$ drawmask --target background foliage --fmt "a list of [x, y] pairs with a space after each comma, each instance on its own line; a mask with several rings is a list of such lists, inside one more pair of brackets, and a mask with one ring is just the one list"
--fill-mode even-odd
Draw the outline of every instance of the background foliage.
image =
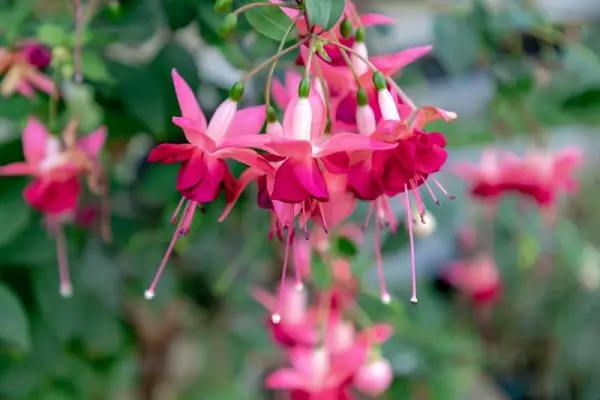
[[[114, 241], [107, 246], [92, 232], [69, 226], [68, 240], [75, 295], [68, 301], [59, 297], [54, 244], [40, 224], [40, 217], [20, 199], [25, 179], [1, 178], [0, 182], [0, 397], [10, 399], [125, 399], [134, 397], [168, 399], [264, 399], [270, 396], [262, 387], [262, 378], [279, 364], [283, 356], [270, 343], [263, 323], [268, 315], [249, 295], [250, 287], [275, 287], [282, 249], [267, 240], [268, 216], [255, 210], [253, 192], [248, 192], [225, 224], [216, 223], [224, 203], [209, 204], [206, 214], [196, 220], [190, 235], [180, 240], [152, 303], [142, 297], [172, 233], [170, 214], [179, 201], [174, 186], [178, 166], [150, 166], [144, 161], [149, 149], [159, 142], [184, 140], [170, 118], [179, 113], [169, 71], [174, 67], [198, 93], [205, 110], [211, 114], [241, 73], [276, 51], [280, 17], [274, 7], [243, 17], [233, 38], [225, 39], [217, 32], [223, 16], [214, 12], [212, 0], [89, 0], [83, 51], [84, 86], [73, 86], [73, 16], [69, 1], [4, 0], [0, 2], [0, 38], [5, 45], [16, 38], [34, 37], [54, 49], [50, 72], [66, 93], [58, 114], [63, 125], [69, 115], [78, 117], [86, 133], [105, 123], [110, 133], [105, 165], [109, 165]], [[486, 398], [541, 399], [600, 399], [598, 343], [600, 273], [597, 230], [600, 225], [594, 149], [590, 151], [579, 195], [563, 203], [555, 232], [543, 231], [535, 210], [520, 211], [512, 199], [502, 203], [495, 231], [495, 254], [506, 290], [484, 333], [469, 307], [434, 284], [441, 268], [458, 255], [454, 236], [460, 225], [480, 223], [459, 183], [450, 183], [459, 199], [440, 207], [429, 205], [438, 221], [438, 231], [416, 250], [437, 255], [423, 261], [420, 306], [407, 307], [406, 233], [385, 240], [386, 274], [392, 278], [395, 301], [385, 308], [373, 294], [371, 249], [352, 249], [340, 242], [339, 251], [353, 254], [353, 269], [364, 280], [359, 304], [371, 320], [392, 322], [397, 332], [384, 349], [397, 377], [387, 398], [442, 399]], [[473, 157], [481, 146], [493, 144], [525, 149], [529, 143], [572, 143], [593, 149], [600, 119], [600, 25], [592, 20], [574, 23], [548, 20], [543, 12], [523, 1], [490, 2], [475, 0], [425, 6], [432, 19], [433, 55], [405, 69], [398, 82], [418, 99], [436, 96], [435, 105], [452, 109], [454, 103], [462, 118], [450, 126], [442, 125], [451, 149], [451, 161]], [[0, 164], [21, 160], [20, 133], [29, 114], [48, 122], [48, 98], [40, 95], [31, 102], [19, 96], [0, 100]], [[242, 101], [254, 105], [263, 99], [264, 76], [258, 74]], [[392, 31], [382, 29], [369, 36], [378, 50], [391, 51]], [[557, 273], [546, 279], [537, 273], [549, 253]], [[363, 1], [359, 6], [389, 8], [395, 3]], [[315, 284], [328, 276], [317, 264]], [[480, 102], [476, 87], [490, 87]], [[484, 382], [484, 395], [473, 395]], [[293, 66], [293, 56], [280, 64]]]

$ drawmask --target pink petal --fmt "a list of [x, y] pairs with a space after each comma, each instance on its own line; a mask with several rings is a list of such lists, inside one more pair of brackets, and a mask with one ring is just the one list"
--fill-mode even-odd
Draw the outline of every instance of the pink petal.
[[344, 174], [348, 172], [349, 168], [350, 158], [348, 154], [344, 152], [335, 153], [322, 157], [321, 160], [327, 171], [333, 174]]
[[85, 136], [78, 140], [77, 145], [80, 149], [84, 151], [89, 157], [95, 160], [98, 156], [105, 143], [107, 135], [106, 128], [102, 127], [95, 131]]
[[23, 162], [17, 162], [0, 167], [0, 175], [8, 176], [31, 175], [35, 174], [35, 170], [30, 164]]
[[[325, 130], [327, 114], [326, 113], [326, 109], [323, 101], [319, 94], [312, 90], [309, 97], [312, 113], [311, 136], [311, 142], [316, 143], [320, 142]], [[293, 97], [285, 111], [284, 116], [283, 125], [285, 134], [289, 136], [293, 132], [294, 120], [294, 113], [296, 105], [298, 101], [298, 96]]]
[[247, 169], [241, 174], [239, 179], [237, 180], [236, 189], [234, 196], [228, 203], [226, 207], [221, 215], [218, 220], [218, 221], [222, 223], [232, 210], [234, 207], [241, 194], [250, 183], [259, 177], [264, 175], [263, 171], [251, 167]]
[[375, 324], [365, 329], [362, 333], [359, 340], [363, 341], [367, 343], [373, 343], [382, 344], [388, 340], [393, 334], [393, 329], [391, 325], [387, 324]]
[[297, 348], [290, 349], [288, 353], [288, 357], [294, 369], [295, 370], [304, 376], [311, 376], [312, 371], [315, 357], [315, 349], [300, 347], [295, 347]]
[[248, 107], [237, 111], [225, 135], [224, 140], [237, 136], [258, 136], [265, 123], [266, 117], [266, 106], [262, 105], [263, 106]]
[[196, 150], [189, 159], [182, 164], [177, 178], [176, 189], [180, 191], [184, 191], [190, 189], [200, 183], [204, 179], [206, 172], [206, 167], [204, 157], [204, 153]]
[[35, 89], [28, 82], [24, 81], [20, 81], [17, 85], [17, 91], [22, 95], [27, 98], [32, 99], [35, 95]]
[[201, 182], [192, 189], [184, 191], [183, 193], [186, 197], [199, 203], [208, 203], [213, 201], [218, 197], [221, 184], [230, 172], [226, 163], [222, 160], [211, 156], [205, 153], [205, 158], [206, 172]]
[[424, 127], [427, 123], [442, 119], [443, 121], [449, 122], [457, 118], [457, 114], [453, 112], [444, 110], [439, 108], [431, 107], [427, 106], [419, 109], [416, 114], [413, 122], [412, 127], [416, 129], [420, 129]]
[[260, 303], [270, 312], [274, 312], [276, 308], [276, 300], [277, 302], [276, 296], [264, 290], [259, 288], [260, 289], [253, 289], [251, 292], [252, 297]]
[[267, 377], [265, 381], [265, 386], [270, 389], [293, 389], [302, 388], [305, 386], [303, 377], [299, 373], [292, 369], [281, 369], [276, 371]]
[[27, 81], [41, 91], [49, 95], [53, 94], [55, 90], [55, 85], [52, 79], [47, 76], [36, 71], [32, 71], [26, 75]]
[[182, 117], [173, 117], [172, 119], [173, 123], [183, 129], [185, 135], [188, 142], [198, 147], [202, 150], [207, 152], [211, 152], [215, 150], [216, 145], [213, 139], [209, 137], [201, 127], [199, 123], [195, 121], [188, 118]]
[[271, 174], [275, 171], [269, 162], [252, 150], [248, 149], [240, 148], [233, 148], [231, 149], [222, 149], [215, 153], [213, 153], [215, 157], [232, 159], [247, 165], [258, 170], [263, 174], [267, 173]]
[[183, 117], [190, 119], [198, 123], [199, 131], [206, 131], [207, 127], [207, 122], [202, 110], [194, 93], [187, 83], [185, 81], [178, 73], [175, 68], [172, 71], [172, 76], [176, 93], [180, 108]]
[[367, 13], [369, 14], [364, 14], [359, 17], [363, 26], [367, 27], [379, 25], [385, 25], [394, 24], [398, 21], [396, 19], [389, 17], [385, 15], [374, 13]]
[[273, 140], [271, 135], [265, 134], [251, 134], [249, 135], [243, 135], [227, 138], [222, 142], [213, 150], [215, 154], [220, 153], [225, 149], [231, 151], [237, 149], [249, 150], [249, 148], [253, 148], [268, 151], [270, 150], [270, 144]]
[[50, 136], [44, 125], [38, 120], [32, 117], [30, 117], [22, 135], [22, 142], [25, 159], [28, 163], [35, 164], [43, 160], [46, 154], [47, 142]]
[[287, 92], [286, 88], [278, 79], [274, 78], [272, 82], [272, 95], [275, 102], [280, 109], [285, 109], [289, 103], [290, 97]]
[[26, 201], [35, 209], [42, 212], [50, 214], [59, 214], [65, 212], [73, 212], [77, 209], [78, 198], [81, 188], [78, 177], [74, 177], [65, 181], [47, 180], [38, 179], [33, 181], [24, 189], [23, 194]]
[[275, 153], [275, 155], [286, 157], [310, 157], [312, 153], [312, 145], [308, 141], [288, 139], [287, 138], [271, 137], [272, 141], [267, 145], [270, 150]]
[[421, 47], [416, 47], [403, 50], [399, 52], [388, 55], [374, 56], [370, 57], [370, 61], [386, 76], [391, 76], [397, 73], [401, 69], [407, 65], [421, 58], [427, 54], [432, 50], [432, 46], [423, 46]]
[[283, 162], [283, 163], [278, 169], [275, 176], [275, 182], [273, 191], [271, 195], [272, 200], [278, 200], [287, 203], [295, 204], [313, 198], [322, 201], [328, 201], [329, 197], [325, 180], [316, 160], [310, 159], [291, 158]]
[[147, 158], [148, 162], [156, 162], [164, 164], [176, 163], [184, 161], [190, 158], [195, 150], [195, 146], [188, 144], [170, 144], [168, 143], [159, 145], [153, 149], [152, 149]]
[[316, 157], [322, 157], [339, 152], [348, 152], [370, 150], [384, 150], [393, 148], [397, 145], [394, 143], [388, 143], [381, 141], [372, 139], [369, 137], [353, 133], [338, 133], [331, 136], [321, 145]]

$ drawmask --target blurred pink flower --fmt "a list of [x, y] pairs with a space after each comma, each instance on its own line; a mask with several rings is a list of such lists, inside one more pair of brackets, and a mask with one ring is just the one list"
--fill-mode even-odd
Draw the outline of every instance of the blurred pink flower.
[[490, 255], [484, 254], [473, 259], [453, 262], [446, 271], [445, 275], [445, 279], [459, 291], [468, 297], [476, 305], [493, 304], [499, 299], [502, 293], [502, 281], [495, 261]]
[[12, 51], [7, 48], [0, 48], [0, 74], [4, 75], [0, 88], [0, 94], [4, 97], [12, 96], [16, 91], [25, 97], [32, 98], [35, 93], [35, 88], [50, 95], [54, 93], [55, 89], [55, 85], [51, 78], [41, 73], [38, 68], [46, 67], [49, 60], [45, 59], [43, 49], [36, 44], [32, 43], [28, 43], [20, 49], [16, 51]]
[[393, 378], [393, 373], [389, 361], [383, 358], [379, 358], [367, 362], [359, 368], [354, 377], [354, 384], [359, 391], [373, 397], [383, 394], [391, 385]]

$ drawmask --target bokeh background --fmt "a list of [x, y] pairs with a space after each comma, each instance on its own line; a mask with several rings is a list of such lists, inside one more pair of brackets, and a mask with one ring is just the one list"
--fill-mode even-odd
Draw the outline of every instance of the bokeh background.
[[[449, 154], [448, 168], [438, 176], [458, 199], [440, 205], [426, 204], [436, 220], [434, 233], [417, 241], [416, 253], [420, 279], [420, 304], [414, 308], [408, 300], [409, 260], [406, 231], [386, 237], [383, 248], [385, 271], [394, 300], [388, 307], [378, 300], [372, 241], [359, 246], [341, 243], [361, 283], [358, 303], [370, 320], [391, 322], [396, 332], [383, 349], [397, 376], [385, 399], [531, 399], [600, 400], [600, 223], [597, 154], [600, 118], [600, 3], [596, 0], [418, 0], [356, 1], [361, 10], [375, 10], [399, 19], [396, 25], [371, 30], [367, 38], [373, 54], [433, 43], [433, 53], [406, 68], [397, 81], [418, 105], [429, 104], [456, 111], [460, 118], [455, 123], [435, 125], [447, 135]], [[269, 216], [255, 206], [255, 189], [249, 189], [225, 223], [216, 223], [225, 202], [207, 205], [206, 214], [196, 218], [190, 236], [180, 239], [153, 301], [144, 301], [143, 296], [172, 234], [170, 216], [179, 199], [174, 186], [178, 166], [149, 165], [144, 158], [155, 143], [183, 141], [181, 131], [169, 121], [179, 113], [169, 71], [175, 67], [196, 91], [207, 114], [227, 97], [228, 88], [250, 68], [276, 51], [278, 43], [257, 34], [242, 17], [234, 38], [224, 39], [217, 31], [223, 16], [213, 12], [213, 0], [85, 0], [87, 20], [82, 57], [85, 85], [72, 84], [73, 9], [68, 0], [0, 0], [0, 39], [5, 46], [16, 38], [36, 38], [64, 56], [53, 60], [48, 72], [60, 83], [65, 96], [59, 107], [59, 118], [78, 117], [85, 133], [104, 123], [109, 129], [109, 143], [103, 155], [110, 177], [113, 243], [104, 245], [94, 230], [68, 226], [68, 246], [75, 292], [70, 300], [59, 297], [55, 244], [40, 223], [40, 216], [26, 205], [20, 196], [27, 179], [0, 177], [0, 398], [12, 400], [123, 399], [269, 399], [275, 396], [262, 387], [265, 374], [284, 364], [284, 354], [271, 343], [265, 325], [269, 314], [249, 295], [252, 288], [276, 289], [283, 247], [267, 240]], [[485, 217], [484, 207], [470, 199], [464, 184], [452, 171], [452, 163], [477, 160], [482, 149], [492, 146], [523, 153], [534, 145], [558, 149], [570, 144], [582, 148], [585, 164], [578, 172], [579, 192], [560, 199], [554, 229], [545, 228], [537, 208], [516, 197], [501, 200], [493, 225]], [[491, 302], [475, 302], [441, 279], [454, 262], [465, 258], [465, 240], [473, 236], [495, 240], [484, 245], [500, 271], [501, 294]], [[40, 95], [32, 101], [18, 96], [0, 99], [0, 165], [23, 159], [19, 136], [30, 114], [48, 122], [49, 97]], [[262, 102], [265, 74], [259, 74], [248, 87], [242, 103], [250, 105]], [[317, 287], [329, 278], [319, 263], [313, 272]], [[360, 207], [353, 218], [361, 222], [366, 209]], [[100, 206], [93, 200], [86, 204], [92, 212]], [[280, 65], [294, 67], [294, 56]]]

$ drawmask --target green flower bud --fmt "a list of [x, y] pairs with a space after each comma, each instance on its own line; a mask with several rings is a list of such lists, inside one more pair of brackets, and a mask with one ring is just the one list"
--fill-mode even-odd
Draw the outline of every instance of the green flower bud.
[[231, 13], [224, 18], [224, 19], [220, 26], [219, 31], [221, 35], [226, 36], [227, 36], [233, 32], [237, 26], [238, 20], [237, 14]]

